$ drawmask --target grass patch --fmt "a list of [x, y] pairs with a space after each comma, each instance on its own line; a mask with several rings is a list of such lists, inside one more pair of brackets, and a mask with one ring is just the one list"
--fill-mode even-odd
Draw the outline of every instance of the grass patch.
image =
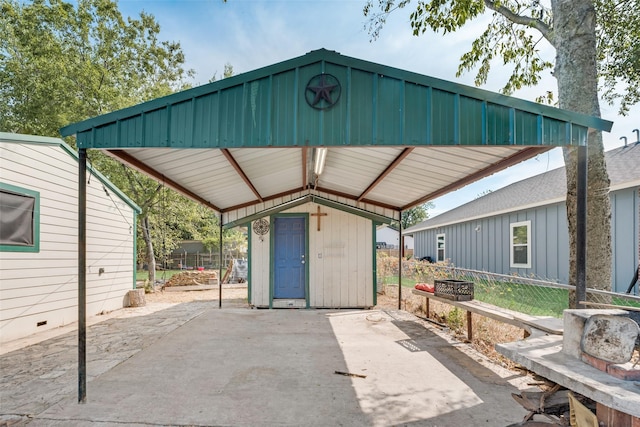
[[[402, 286], [404, 287], [413, 288], [418, 281], [414, 279], [405, 277], [403, 277], [402, 280]], [[390, 284], [398, 284], [398, 276], [387, 276], [383, 278], [383, 284], [387, 285]]]
[[613, 297], [612, 302], [613, 305], [627, 306], [632, 307], [640, 308], [640, 302], [633, 300], [617, 297]]
[[568, 308], [568, 291], [564, 289], [545, 287], [540, 286], [503, 282], [494, 282], [488, 283], [476, 282], [474, 285], [474, 298], [490, 304], [524, 313], [537, 316], [551, 316], [561, 318], [564, 309]]
[[[185, 270], [160, 270], [156, 272], [156, 280], [167, 280], [175, 275]], [[149, 275], [148, 271], [144, 270], [138, 270], [136, 273], [136, 281], [143, 281], [148, 279]]]

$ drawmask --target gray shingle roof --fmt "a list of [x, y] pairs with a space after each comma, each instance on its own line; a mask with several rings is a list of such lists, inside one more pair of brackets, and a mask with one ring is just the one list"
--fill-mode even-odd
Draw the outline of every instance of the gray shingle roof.
[[[519, 210], [529, 207], [543, 205], [565, 200], [566, 190], [565, 168], [561, 167], [511, 184], [432, 218], [428, 219], [405, 230], [403, 234], [407, 234], [448, 224], [460, 222], [482, 217], [492, 216], [499, 213]], [[640, 186], [640, 143], [633, 143], [625, 147], [616, 148], [605, 153], [606, 161], [612, 188], [619, 189], [634, 186]]]

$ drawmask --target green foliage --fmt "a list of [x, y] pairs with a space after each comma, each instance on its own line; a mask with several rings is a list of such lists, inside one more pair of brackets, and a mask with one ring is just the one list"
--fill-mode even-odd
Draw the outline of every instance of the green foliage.
[[445, 322], [451, 329], [456, 330], [460, 330], [463, 326], [464, 321], [463, 319], [464, 315], [462, 310], [456, 307], [451, 308], [446, 315]]
[[122, 17], [114, 0], [81, 0], [74, 4], [58, 0], [36, 0], [29, 2], [5, 0], [0, 7], [0, 91], [3, 101], [0, 105], [0, 130], [59, 137], [58, 129], [65, 125], [170, 93], [185, 86], [182, 80], [193, 72], [183, 69], [184, 57], [179, 43], [159, 40], [160, 27], [153, 16], [142, 12], [138, 19]]
[[403, 230], [408, 228], [425, 220], [429, 217], [428, 210], [434, 208], [435, 206], [432, 202], [428, 202], [421, 205], [413, 207], [402, 212], [402, 216], [401, 221]]
[[[185, 59], [179, 43], [159, 40], [160, 27], [153, 16], [142, 12], [138, 18], [124, 18], [113, 0], [80, 0], [71, 4], [60, 0], [34, 0], [30, 1], [4, 0], [0, 5], [0, 93], [3, 101], [0, 105], [0, 127], [3, 131], [59, 137], [59, 128], [65, 125], [172, 93], [187, 86], [183, 81], [194, 73], [183, 68]], [[138, 229], [138, 248], [146, 259], [147, 241], [141, 237], [148, 230], [156, 256], [163, 256], [185, 232], [186, 222], [165, 226], [158, 222], [167, 212], [163, 207], [178, 211], [168, 215], [185, 217], [189, 208], [182, 198], [146, 176], [131, 170], [101, 153], [91, 152], [89, 161], [142, 208]]]
[[515, 278], [514, 281], [501, 281], [475, 280], [474, 285], [474, 298], [490, 304], [509, 309], [532, 315], [562, 317], [563, 310], [568, 308], [568, 291], [564, 289], [553, 288], [527, 284], [517, 283]]
[[[485, 84], [492, 66], [498, 60], [512, 72], [501, 91], [508, 95], [521, 88], [538, 84], [544, 71], [553, 69], [554, 65], [552, 61], [541, 56], [539, 46], [540, 40], [545, 39], [554, 47], [558, 47], [554, 36], [552, 11], [538, 0], [524, 2], [515, 0], [424, 0], [417, 2], [410, 16], [411, 30], [415, 36], [430, 31], [445, 34], [459, 30], [470, 21], [489, 11], [493, 11], [492, 20], [484, 31], [473, 42], [470, 50], [461, 56], [456, 77], [475, 70], [474, 83], [479, 86]], [[597, 24], [598, 56], [593, 59], [598, 61], [604, 100], [611, 102], [620, 100], [620, 113], [627, 114], [630, 106], [640, 102], [640, 2], [636, 0], [595, 0]], [[411, 0], [368, 0], [363, 10], [365, 17], [369, 18], [366, 26], [373, 40], [378, 37], [389, 15], [394, 11], [409, 6]], [[556, 101], [553, 93], [547, 92], [536, 98], [538, 102], [552, 103]]]
[[[598, 58], [599, 70], [604, 89], [603, 98], [609, 102], [620, 101], [620, 113], [627, 114], [630, 106], [640, 102], [640, 0], [621, 0], [617, 1], [603, 0], [596, 0], [595, 5], [598, 18], [597, 36], [598, 44]], [[627, 91], [619, 93], [621, 85]]]
[[[226, 63], [224, 66], [223, 76], [221, 77], [225, 78], [232, 77], [234, 72], [233, 67], [230, 63]], [[212, 83], [218, 80], [215, 72], [212, 77], [209, 79], [209, 83]]]

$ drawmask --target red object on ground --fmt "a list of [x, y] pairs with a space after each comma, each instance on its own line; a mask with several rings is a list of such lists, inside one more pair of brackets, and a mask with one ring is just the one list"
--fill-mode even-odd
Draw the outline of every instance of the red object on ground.
[[425, 283], [417, 283], [415, 286], [416, 289], [424, 291], [431, 293], [434, 293], [434, 285]]
[[197, 270], [200, 271], [204, 271], [204, 267], [198, 267]]

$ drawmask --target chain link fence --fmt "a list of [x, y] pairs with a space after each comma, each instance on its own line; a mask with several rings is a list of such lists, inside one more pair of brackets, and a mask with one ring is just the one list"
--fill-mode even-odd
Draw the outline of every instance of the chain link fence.
[[[458, 268], [442, 263], [429, 263], [425, 261], [408, 260], [403, 262], [402, 285], [412, 287], [417, 283], [432, 283], [436, 279], [452, 279], [468, 281], [474, 283], [474, 298], [496, 306], [536, 316], [551, 316], [561, 318], [563, 311], [568, 308], [573, 287], [567, 285], [532, 277], [498, 274], [481, 271]], [[640, 296], [593, 289], [587, 289], [587, 301], [583, 304], [588, 308], [630, 308], [640, 310]], [[398, 258], [379, 257], [377, 267], [379, 285], [398, 279]], [[636, 286], [635, 293], [639, 292]]]

